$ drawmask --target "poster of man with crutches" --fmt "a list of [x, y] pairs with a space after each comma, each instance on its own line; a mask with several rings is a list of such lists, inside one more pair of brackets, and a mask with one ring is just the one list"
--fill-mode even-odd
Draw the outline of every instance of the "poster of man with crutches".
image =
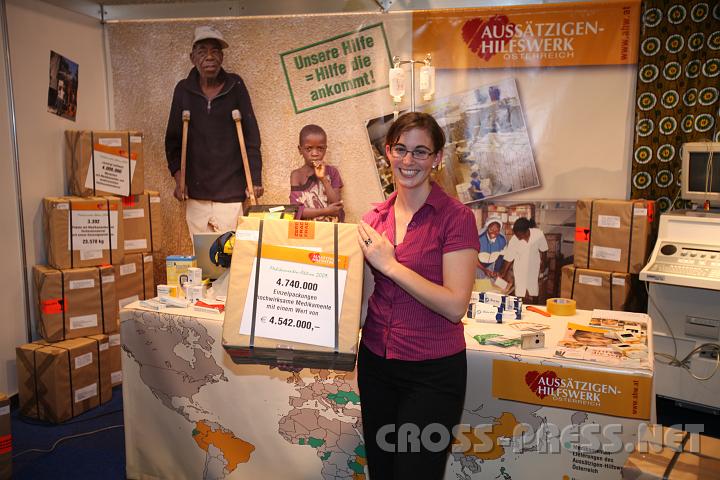
[[243, 214], [243, 202], [249, 199], [253, 206], [263, 193], [262, 180], [262, 167], [260, 134], [248, 91], [241, 77], [222, 68], [223, 50], [229, 46], [218, 29], [209, 26], [199, 26], [195, 30], [190, 57], [194, 67], [187, 77], [175, 86], [165, 139], [166, 155], [169, 169], [175, 180], [175, 198], [185, 203], [186, 219], [191, 235], [204, 232], [224, 232], [235, 229], [238, 216]]

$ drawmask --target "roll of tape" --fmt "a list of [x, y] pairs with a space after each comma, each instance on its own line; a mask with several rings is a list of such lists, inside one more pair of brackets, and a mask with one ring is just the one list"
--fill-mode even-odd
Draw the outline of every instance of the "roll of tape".
[[576, 301], [571, 299], [559, 298], [549, 298], [546, 304], [548, 312], [554, 315], [564, 316], [568, 316], [576, 314]]

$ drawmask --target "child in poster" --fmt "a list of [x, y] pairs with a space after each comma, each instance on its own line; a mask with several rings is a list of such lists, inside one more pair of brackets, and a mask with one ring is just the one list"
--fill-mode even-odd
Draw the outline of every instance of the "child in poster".
[[298, 218], [306, 220], [338, 222], [344, 222], [343, 203], [341, 199], [341, 191], [343, 184], [338, 169], [326, 163], [324, 159], [327, 149], [327, 134], [320, 126], [310, 124], [303, 127], [300, 132], [298, 150], [304, 160], [304, 165], [292, 171], [290, 178], [291, 187], [290, 196], [290, 204], [299, 205]]

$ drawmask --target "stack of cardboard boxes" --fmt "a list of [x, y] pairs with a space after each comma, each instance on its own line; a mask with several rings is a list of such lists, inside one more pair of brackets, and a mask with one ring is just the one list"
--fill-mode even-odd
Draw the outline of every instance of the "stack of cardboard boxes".
[[574, 264], [562, 267], [561, 284], [561, 297], [575, 299], [579, 309], [600, 309], [625, 310], [631, 297], [633, 278], [638, 274], [645, 264], [652, 248], [652, 237], [655, 225], [654, 200], [578, 200], [576, 211], [576, 231], [574, 249]]
[[154, 296], [153, 261], [152, 252], [160, 248], [160, 200], [158, 192], [144, 192], [142, 144], [142, 134], [135, 132], [68, 131], [66, 136], [69, 189], [74, 196], [48, 197], [43, 200], [44, 234], [48, 265], [37, 265], [33, 268], [40, 340], [16, 348], [20, 411], [25, 415], [54, 422], [62, 422], [111, 399], [112, 387], [123, 382], [120, 361], [119, 310], [126, 304]]

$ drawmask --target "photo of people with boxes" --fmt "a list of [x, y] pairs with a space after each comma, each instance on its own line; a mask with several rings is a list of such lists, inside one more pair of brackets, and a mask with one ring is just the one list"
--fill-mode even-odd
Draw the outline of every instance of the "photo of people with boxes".
[[575, 217], [575, 202], [533, 202], [519, 203], [497, 201], [493, 202], [482, 202], [472, 207], [479, 233], [480, 249], [477, 260], [474, 290], [495, 292], [523, 297], [527, 303], [543, 303], [546, 299], [558, 296], [561, 267], [572, 260]]

